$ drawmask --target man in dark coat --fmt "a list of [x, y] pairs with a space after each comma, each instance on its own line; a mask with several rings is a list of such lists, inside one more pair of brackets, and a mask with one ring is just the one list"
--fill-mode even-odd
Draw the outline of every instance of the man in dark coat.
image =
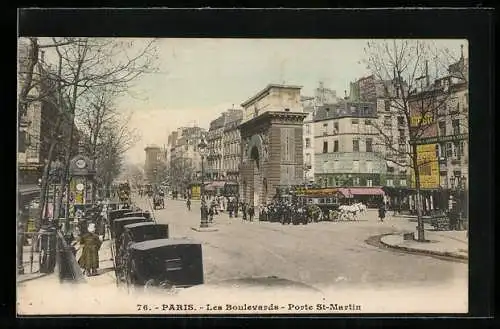
[[253, 221], [254, 214], [255, 210], [254, 212], [254, 207], [253, 205], [249, 205], [248, 210], [249, 220], [252, 221]]
[[379, 208], [378, 211], [378, 216], [380, 221], [383, 222], [385, 217], [386, 209], [384, 204], [382, 203], [381, 203]]
[[101, 246], [102, 242], [99, 237], [95, 232], [96, 229], [94, 224], [89, 224], [87, 232], [80, 237], [80, 243], [83, 247], [82, 253], [77, 263], [84, 269], [84, 274], [91, 276], [96, 275], [99, 267], [99, 257], [98, 252]]

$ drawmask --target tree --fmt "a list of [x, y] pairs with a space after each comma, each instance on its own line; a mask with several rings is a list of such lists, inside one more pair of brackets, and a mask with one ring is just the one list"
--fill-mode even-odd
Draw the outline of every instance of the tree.
[[[126, 93], [134, 81], [144, 74], [156, 72], [155, 64], [158, 57], [155, 51], [154, 40], [147, 40], [143, 46], [135, 46], [136, 42], [125, 39], [85, 38], [30, 38], [24, 61], [26, 65], [20, 66], [20, 80], [18, 104], [20, 114], [24, 114], [30, 102], [45, 99], [57, 95], [56, 100], [61, 110], [60, 114], [66, 113], [69, 120], [69, 140], [59, 140], [63, 145], [67, 145], [66, 154], [66, 168], [63, 181], [69, 190], [69, 161], [73, 155], [74, 119], [85, 95], [99, 88], [105, 88], [111, 93], [115, 95]], [[52, 139], [49, 153], [42, 179], [42, 193], [41, 198], [42, 206], [45, 198], [43, 193], [54, 154], [55, 145], [60, 134], [55, 133]], [[37, 85], [46, 81], [51, 81], [50, 88], [44, 93], [39, 93], [34, 97], [28, 97], [31, 90], [35, 89]], [[46, 75], [35, 80], [36, 74], [35, 67], [41, 64], [45, 67]], [[40, 61], [39, 52], [41, 48], [46, 48], [46, 61]], [[58, 131], [63, 117], [59, 114], [54, 131]], [[62, 193], [58, 202], [62, 204]], [[124, 132], [117, 132], [118, 136]]]
[[[463, 82], [468, 78], [463, 66], [453, 76], [446, 71], [450, 69], [450, 65], [461, 61], [452, 61], [451, 53], [449, 49], [437, 46], [429, 41], [415, 40], [382, 40], [368, 42], [365, 52], [366, 57], [364, 61], [371, 72], [383, 85], [385, 101], [388, 102], [391, 114], [401, 118], [401, 124], [409, 136], [405, 139], [405, 147], [400, 147], [400, 142], [393, 137], [392, 131], [387, 129], [383, 124], [378, 123], [374, 125], [379, 135], [379, 139], [375, 143], [380, 153], [387, 160], [401, 167], [410, 168], [413, 174], [415, 186], [417, 203], [418, 241], [425, 241], [424, 228], [421, 210], [421, 170], [430, 164], [433, 159], [423, 159], [419, 153], [417, 143], [424, 137], [435, 136], [436, 122], [442, 116], [447, 115], [446, 106], [452, 91], [453, 78]], [[446, 76], [444, 80], [438, 78]]]

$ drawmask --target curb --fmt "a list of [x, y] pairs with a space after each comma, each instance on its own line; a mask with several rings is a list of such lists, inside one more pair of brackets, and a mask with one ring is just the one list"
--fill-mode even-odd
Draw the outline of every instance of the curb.
[[379, 242], [383, 245], [388, 248], [405, 251], [413, 253], [417, 253], [427, 255], [435, 256], [448, 257], [460, 260], [467, 260], [468, 262], [468, 256], [458, 255], [452, 252], [441, 252], [425, 250], [413, 248], [394, 245], [389, 244], [383, 241], [382, 240], [383, 237], [389, 235], [395, 235], [392, 233], [388, 233], [390, 234], [386, 234], [379, 237]]

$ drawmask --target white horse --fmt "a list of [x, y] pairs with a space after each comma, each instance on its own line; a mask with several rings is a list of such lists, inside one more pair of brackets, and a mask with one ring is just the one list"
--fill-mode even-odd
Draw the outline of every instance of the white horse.
[[358, 215], [360, 212], [359, 206], [355, 205], [341, 205], [340, 207], [339, 205], [339, 210], [341, 213], [339, 219], [342, 220], [346, 220], [344, 219], [351, 220], [356, 220], [358, 219]]
[[354, 206], [357, 206], [359, 210], [359, 213], [363, 215], [365, 215], [367, 212], [367, 206], [364, 204], [360, 202], [356, 203], [355, 202]]

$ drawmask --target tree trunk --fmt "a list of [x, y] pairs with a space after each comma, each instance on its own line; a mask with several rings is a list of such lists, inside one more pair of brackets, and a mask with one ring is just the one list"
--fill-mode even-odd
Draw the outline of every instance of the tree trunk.
[[425, 233], [423, 220], [422, 216], [421, 205], [421, 193], [420, 178], [420, 174], [418, 160], [417, 145], [413, 143], [412, 148], [412, 159], [414, 171], [415, 179], [416, 198], [417, 222], [417, 240], [421, 242], [425, 241]]
[[40, 204], [41, 206], [39, 218], [41, 223], [42, 222], [45, 214], [44, 211], [47, 195], [47, 190], [49, 178], [49, 174], [53, 158], [54, 152], [55, 147], [57, 143], [57, 137], [61, 122], [61, 116], [58, 116], [55, 127], [48, 153], [47, 163], [44, 168], [44, 171], [42, 177], [41, 187]]

